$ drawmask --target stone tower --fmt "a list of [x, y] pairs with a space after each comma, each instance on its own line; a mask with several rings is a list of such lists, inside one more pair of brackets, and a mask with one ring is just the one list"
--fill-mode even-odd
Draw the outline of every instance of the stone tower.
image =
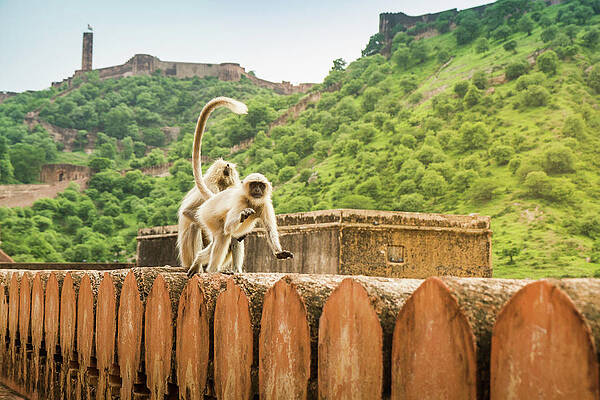
[[93, 32], [84, 32], [83, 35], [82, 61], [81, 71], [92, 71], [92, 64], [93, 42]]

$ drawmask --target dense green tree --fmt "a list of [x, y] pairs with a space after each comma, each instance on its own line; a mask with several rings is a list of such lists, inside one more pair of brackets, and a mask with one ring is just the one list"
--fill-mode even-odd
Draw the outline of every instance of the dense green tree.
[[522, 61], [516, 61], [509, 64], [505, 70], [505, 74], [507, 79], [511, 80], [515, 79], [524, 74], [528, 72], [529, 64], [524, 60]]
[[472, 123], [470, 122], [464, 122], [459, 130], [460, 137], [459, 142], [460, 147], [465, 150], [469, 150], [486, 147], [489, 136], [489, 133], [485, 125], [481, 122]]
[[495, 40], [502, 41], [506, 40], [511, 34], [512, 32], [510, 28], [506, 25], [504, 24], [502, 25], [492, 32], [492, 35]]
[[479, 89], [482, 90], [486, 89], [488, 85], [488, 79], [487, 75], [485, 71], [478, 71], [473, 74], [472, 81], [473, 85]]
[[582, 41], [583, 45], [589, 48], [595, 48], [597, 45], [600, 39], [600, 32], [597, 28], [593, 28], [584, 33], [582, 37]]
[[46, 161], [44, 150], [32, 145], [23, 143], [16, 143], [9, 151], [11, 165], [14, 167], [14, 176], [19, 182], [26, 183], [32, 183], [39, 180], [39, 176], [41, 167]]
[[525, 14], [518, 20], [517, 25], [518, 29], [522, 32], [526, 32], [530, 36], [535, 26], [534, 22], [528, 14]]
[[514, 52], [515, 51], [517, 47], [517, 43], [516, 40], [510, 40], [506, 42], [505, 42], [503, 46], [503, 47], [506, 51], [510, 51]]
[[379, 53], [383, 47], [384, 43], [384, 39], [382, 33], [376, 33], [370, 37], [369, 41], [365, 49], [360, 52], [363, 57], [373, 55]]
[[480, 21], [479, 17], [476, 12], [470, 10], [466, 10], [459, 13], [457, 20], [458, 27], [454, 32], [458, 44], [461, 45], [466, 44], [474, 40], [478, 36], [480, 27]]
[[472, 107], [479, 103], [482, 97], [482, 95], [475, 85], [470, 85], [470, 86], [467, 92], [464, 97], [464, 101], [465, 103], [468, 107]]
[[540, 37], [544, 43], [548, 43], [552, 41], [556, 36], [558, 32], [558, 28], [553, 25], [543, 30]]
[[460, 97], [464, 97], [466, 94], [470, 86], [468, 81], [460, 81], [456, 83], [455, 84], [453, 88], [454, 92]]
[[134, 116], [133, 112], [126, 104], [120, 104], [108, 112], [105, 118], [105, 130], [108, 135], [114, 137], [121, 139], [128, 134], [128, 125], [134, 121]]
[[540, 69], [542, 71], [549, 75], [554, 75], [556, 72], [558, 64], [558, 58], [555, 52], [551, 50], [548, 50], [537, 57], [536, 63]]
[[487, 52], [489, 49], [489, 43], [486, 37], [479, 37], [475, 42], [475, 51], [480, 54], [483, 53]]
[[542, 165], [544, 169], [548, 174], [559, 173], [566, 173], [574, 171], [575, 156], [570, 148], [558, 143], [555, 143], [548, 146], [544, 152]]

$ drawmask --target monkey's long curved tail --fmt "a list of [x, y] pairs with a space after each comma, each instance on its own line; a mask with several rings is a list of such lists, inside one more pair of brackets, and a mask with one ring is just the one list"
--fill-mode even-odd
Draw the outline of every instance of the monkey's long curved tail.
[[228, 108], [236, 114], [247, 114], [248, 110], [247, 106], [242, 102], [226, 97], [218, 97], [209, 101], [204, 107], [200, 113], [196, 126], [193, 145], [192, 161], [194, 178], [197, 187], [200, 193], [205, 200], [213, 196], [214, 195], [204, 182], [202, 177], [201, 160], [201, 156], [200, 152], [203, 134], [208, 118], [212, 111], [219, 107], [223, 106]]

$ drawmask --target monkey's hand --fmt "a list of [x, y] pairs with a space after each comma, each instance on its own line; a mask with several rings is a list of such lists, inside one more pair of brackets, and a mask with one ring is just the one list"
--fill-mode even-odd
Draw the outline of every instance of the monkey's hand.
[[251, 208], [247, 208], [243, 210], [240, 215], [240, 223], [243, 223], [247, 218], [253, 214], [255, 214], [255, 210]]
[[276, 258], [279, 259], [286, 259], [293, 258], [293, 253], [288, 251], [285, 251], [285, 250], [275, 254]]
[[239, 242], [245, 241], [244, 240], [247, 236], [248, 235], [244, 235], [235, 239]]

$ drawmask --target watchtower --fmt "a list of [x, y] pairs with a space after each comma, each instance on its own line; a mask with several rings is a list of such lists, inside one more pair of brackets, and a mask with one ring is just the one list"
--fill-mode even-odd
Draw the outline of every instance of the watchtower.
[[82, 59], [82, 64], [81, 71], [91, 71], [92, 69], [93, 42], [93, 32], [84, 32], [83, 35]]

